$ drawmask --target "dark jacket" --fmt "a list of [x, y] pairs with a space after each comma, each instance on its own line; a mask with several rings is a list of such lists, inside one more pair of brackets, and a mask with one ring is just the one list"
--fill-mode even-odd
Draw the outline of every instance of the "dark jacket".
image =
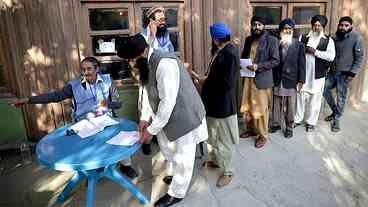
[[304, 83], [306, 74], [305, 75], [306, 66], [305, 49], [304, 44], [295, 39], [293, 39], [291, 44], [288, 49], [286, 54], [285, 61], [282, 52], [282, 48], [280, 45], [280, 58], [281, 62], [278, 66], [273, 69], [273, 74], [274, 82], [275, 86], [279, 86], [282, 80], [283, 87], [288, 89], [292, 88], [296, 88], [297, 83], [300, 82]]
[[219, 52], [216, 57], [213, 61], [210, 67], [208, 76], [206, 80], [203, 85], [201, 96], [206, 110], [206, 116], [217, 118], [224, 118], [228, 117], [237, 113], [237, 100], [236, 85], [239, 79], [240, 73], [240, 61], [239, 54], [238, 50], [233, 44], [229, 43], [221, 50]]
[[[280, 62], [279, 51], [279, 42], [277, 38], [271, 35], [266, 31], [265, 31], [263, 35], [259, 38], [259, 43], [256, 51], [256, 55], [254, 63], [257, 64], [257, 68], [256, 73], [255, 80], [257, 88], [261, 89], [272, 88], [274, 84], [273, 83], [273, 78], [272, 69], [277, 66]], [[250, 58], [251, 44], [255, 40], [252, 36], [248, 36], [245, 41], [244, 47], [241, 58]]]
[[364, 45], [362, 36], [357, 31], [353, 31], [348, 33], [345, 38], [341, 39], [334, 37], [335, 42], [336, 52], [335, 65], [334, 70], [343, 72], [351, 76], [355, 76], [361, 67], [363, 63], [364, 57]]

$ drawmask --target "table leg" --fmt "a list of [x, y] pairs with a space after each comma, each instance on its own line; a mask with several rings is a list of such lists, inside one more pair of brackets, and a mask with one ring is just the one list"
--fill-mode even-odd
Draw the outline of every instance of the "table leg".
[[135, 186], [130, 180], [120, 173], [120, 172], [117, 168], [116, 163], [115, 165], [111, 165], [106, 169], [105, 176], [112, 180], [131, 192], [143, 205], [144, 203], [144, 205], [149, 203], [149, 201]]
[[87, 198], [87, 207], [92, 207], [94, 206], [95, 188], [97, 181], [96, 177], [93, 175], [88, 177], [88, 181]]
[[75, 172], [74, 176], [72, 178], [68, 183], [67, 185], [59, 196], [58, 195], [57, 202], [59, 203], [63, 203], [70, 192], [76, 185], [86, 177], [83, 173], [78, 171], [79, 172]]

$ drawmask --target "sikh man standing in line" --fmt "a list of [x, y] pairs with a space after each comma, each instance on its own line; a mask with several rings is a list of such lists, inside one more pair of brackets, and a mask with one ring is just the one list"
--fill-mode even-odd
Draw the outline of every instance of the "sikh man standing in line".
[[[325, 87], [323, 94], [333, 113], [324, 119], [327, 121], [331, 121], [331, 131], [336, 132], [340, 131], [340, 125], [339, 121], [342, 116], [345, 104], [347, 100], [348, 89], [351, 82], [359, 71], [363, 63], [364, 57], [364, 46], [363, 39], [360, 33], [353, 31], [353, 22], [352, 17], [346, 16], [341, 18], [340, 18], [336, 35], [334, 38], [336, 46], [336, 58], [333, 66], [327, 75]], [[332, 90], [336, 88], [336, 101], [332, 94]]]
[[287, 18], [279, 23], [280, 41], [280, 65], [273, 69], [273, 77], [275, 86], [273, 90], [273, 105], [272, 122], [270, 130], [270, 133], [274, 133], [282, 128], [285, 138], [291, 138], [293, 135], [293, 128], [295, 112], [296, 96], [296, 92], [300, 90], [305, 80], [305, 49], [304, 44], [293, 38], [293, 31], [295, 26], [295, 22], [291, 18]]
[[304, 119], [306, 123], [306, 131], [310, 132], [314, 130], [317, 123], [320, 111], [323, 91], [325, 83], [325, 77], [332, 61], [335, 59], [335, 45], [333, 39], [324, 34], [324, 30], [328, 21], [327, 17], [323, 15], [316, 15], [312, 17], [311, 22], [312, 30], [306, 35], [302, 35], [299, 40], [306, 46], [306, 81], [301, 90], [297, 94], [297, 105], [295, 119], [295, 126], [299, 126]]
[[261, 148], [266, 144], [268, 137], [268, 129], [269, 113], [272, 96], [273, 78], [272, 69], [280, 64], [279, 47], [279, 42], [277, 38], [269, 34], [265, 29], [265, 21], [262, 17], [254, 16], [251, 20], [251, 35], [246, 38], [242, 55], [242, 58], [250, 58], [253, 64], [246, 67], [250, 70], [255, 71], [255, 77], [245, 77], [242, 100], [240, 111], [244, 113], [245, 121], [247, 130], [239, 136], [242, 138], [256, 137], [255, 148]]
[[206, 162], [206, 167], [220, 167], [223, 172], [217, 181], [217, 187], [225, 186], [231, 182], [233, 175], [231, 164], [234, 147], [239, 141], [239, 133], [237, 115], [237, 100], [236, 85], [239, 79], [239, 75], [240, 61], [238, 49], [231, 43], [231, 32], [229, 27], [221, 22], [213, 24], [210, 28], [210, 33], [212, 38], [213, 46], [217, 49], [211, 48], [215, 51], [208, 69], [207, 76], [203, 85], [201, 96], [206, 109], [206, 115], [209, 137], [208, 141], [213, 149], [214, 159]]
[[[188, 190], [192, 176], [195, 158], [196, 144], [208, 139], [208, 135], [205, 114], [205, 108], [188, 72], [184, 67], [183, 63], [172, 53], [168, 53], [150, 48], [141, 34], [137, 34], [126, 41], [122, 46], [123, 50], [119, 51], [118, 55], [122, 58], [129, 60], [130, 67], [137, 68], [140, 74], [140, 78], [145, 92], [142, 97], [142, 107], [139, 128], [141, 137], [139, 142], [143, 143], [151, 139], [153, 135], [157, 135], [158, 142], [162, 153], [167, 161], [173, 163], [174, 169], [171, 176], [164, 177], [164, 182], [170, 185], [167, 193], [153, 204], [156, 207], [167, 207], [179, 202], [184, 198]], [[175, 149], [171, 147], [174, 143]]]

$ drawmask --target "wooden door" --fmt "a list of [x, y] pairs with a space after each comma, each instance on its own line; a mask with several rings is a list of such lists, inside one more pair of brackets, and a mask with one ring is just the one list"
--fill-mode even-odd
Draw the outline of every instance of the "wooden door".
[[118, 85], [132, 82], [131, 74], [127, 62], [116, 55], [116, 50], [120, 40], [122, 42], [125, 37], [141, 32], [144, 28], [143, 16], [148, 9], [154, 6], [161, 6], [165, 8], [166, 17], [171, 39], [175, 48], [175, 52], [180, 58], [184, 59], [184, 20], [183, 16], [184, 10], [184, 2], [159, 2], [155, 3], [149, 2], [132, 2], [86, 2], [82, 3], [80, 21], [81, 28], [79, 37], [83, 43], [83, 48], [81, 48], [81, 57], [90, 56], [95, 56], [102, 62], [102, 73], [110, 73], [112, 77]]
[[[326, 4], [324, 3], [289, 3], [288, 6], [288, 17], [293, 19], [296, 23], [296, 25], [294, 31], [294, 36], [298, 36], [302, 34], [307, 33], [311, 30], [311, 25], [310, 21], [312, 16], [319, 14], [325, 15], [326, 13]], [[329, 27], [325, 27], [325, 31], [328, 31]]]
[[[257, 1], [259, 0], [251, 2], [253, 9], [253, 14], [255, 15], [264, 17], [266, 20], [266, 29], [274, 32], [278, 32], [278, 25], [281, 20], [287, 18], [291, 18], [296, 21], [296, 25], [294, 33], [295, 38], [301, 34], [309, 32], [311, 28], [310, 20], [313, 15], [319, 14], [326, 15], [328, 12], [328, 2], [318, 2], [314, 1], [310, 2], [284, 1], [273, 1], [268, 3], [263, 1]], [[327, 24], [326, 31], [329, 31], [329, 28]]]

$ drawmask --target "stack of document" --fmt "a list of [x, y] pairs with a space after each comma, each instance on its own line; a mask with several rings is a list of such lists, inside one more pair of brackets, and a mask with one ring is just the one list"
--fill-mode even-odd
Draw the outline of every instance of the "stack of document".
[[110, 116], [106, 115], [88, 119], [84, 119], [71, 126], [70, 129], [74, 131], [76, 133], [82, 138], [88, 137], [96, 134], [101, 131], [103, 131], [105, 127], [110, 126], [117, 124], [119, 124], [119, 122], [113, 119]]
[[240, 64], [241, 68], [240, 73], [241, 77], [255, 77], [255, 72], [251, 70], [250, 70], [246, 67], [253, 64], [252, 63], [251, 59], [240, 59]]
[[120, 133], [113, 137], [109, 140], [106, 143], [114, 145], [129, 146], [134, 145], [135, 143], [139, 141], [139, 133], [136, 131], [121, 131]]

